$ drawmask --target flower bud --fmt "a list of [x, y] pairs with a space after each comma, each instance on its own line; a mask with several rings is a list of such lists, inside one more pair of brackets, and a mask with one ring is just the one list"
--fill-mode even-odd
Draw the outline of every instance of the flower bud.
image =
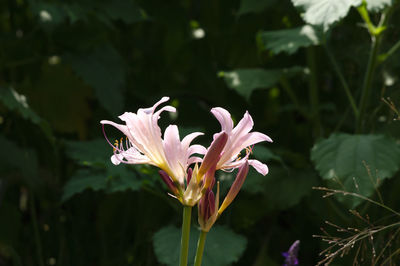
[[178, 195], [179, 191], [170, 177], [165, 171], [161, 170], [159, 170], [159, 174], [161, 178], [170, 190], [174, 195]]
[[222, 132], [218, 134], [218, 135], [211, 144], [204, 157], [201, 166], [200, 166], [198, 178], [201, 178], [203, 175], [207, 173], [209, 169], [213, 167], [215, 168], [221, 156], [221, 153], [224, 148], [226, 144], [228, 139], [228, 135], [224, 132]]
[[228, 207], [237, 195], [239, 192], [245, 180], [249, 170], [249, 165], [247, 161], [239, 168], [239, 170], [237, 176], [231, 187], [222, 204], [219, 210], [218, 211], [219, 215]]

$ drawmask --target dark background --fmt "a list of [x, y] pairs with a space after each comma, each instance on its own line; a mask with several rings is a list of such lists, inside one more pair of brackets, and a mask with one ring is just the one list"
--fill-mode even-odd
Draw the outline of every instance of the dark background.
[[[207, 240], [213, 245], [215, 261], [205, 259], [204, 265], [283, 265], [282, 253], [297, 239], [301, 240], [299, 258], [301, 265], [315, 265], [320, 259], [319, 254], [327, 245], [311, 235], [321, 234], [320, 226], [336, 232], [324, 223], [326, 219], [341, 225], [365, 228], [371, 226], [348, 213], [349, 206], [335, 198], [322, 198], [323, 193], [313, 190], [312, 186], [329, 186], [315, 169], [309, 155], [315, 142], [336, 132], [354, 133], [355, 123], [347, 98], [323, 45], [304, 45], [292, 53], [278, 53], [266, 49], [260, 34], [265, 31], [289, 29], [304, 25], [299, 12], [289, 0], [217, 0], [145, 0], [89, 1], [1, 0], [0, 5], [0, 162], [0, 265], [156, 265], [172, 261], [175, 255], [162, 250], [179, 250], [179, 242], [174, 246], [172, 238], [163, 239], [160, 231], [173, 235], [181, 221], [181, 205], [168, 196], [155, 168], [147, 166], [113, 166], [109, 160], [113, 150], [104, 140], [99, 121], [104, 119], [118, 122], [117, 116], [126, 111], [136, 112], [138, 108], [151, 106], [163, 96], [171, 97], [169, 104], [178, 108], [177, 115], [162, 114], [160, 121], [162, 131], [171, 123], [180, 126], [181, 137], [193, 131], [206, 132], [196, 141], [208, 146], [213, 133], [219, 131], [219, 124], [209, 111], [213, 107], [220, 106], [230, 111], [235, 122], [239, 121], [247, 109], [253, 115], [255, 130], [269, 135], [275, 142], [256, 145], [253, 156], [268, 164], [271, 172], [265, 177], [251, 171], [240, 194], [217, 222], [216, 233]], [[369, 35], [355, 9], [351, 8], [348, 15], [333, 27], [326, 35], [328, 45], [348, 83], [355, 98], [359, 99], [371, 44]], [[380, 100], [390, 96], [395, 105], [400, 98], [397, 78], [400, 68], [399, 52], [376, 69], [363, 130], [364, 134], [382, 134], [398, 140], [399, 127], [394, 110]], [[379, 189], [387, 206], [398, 207], [400, 183], [394, 166], [388, 179]], [[393, 15], [380, 49], [387, 50], [400, 38], [399, 15]], [[253, 72], [243, 74], [243, 86], [232, 86], [231, 71], [244, 69], [273, 71], [259, 75]], [[389, 214], [363, 203], [359, 208], [373, 220]], [[235, 174], [221, 174], [222, 190], [225, 194]], [[361, 246], [367, 261], [371, 256], [371, 247], [366, 240]], [[338, 265], [352, 265], [354, 250]], [[107, 130], [111, 140], [121, 138], [110, 126]], [[388, 236], [384, 235], [381, 242], [376, 238], [376, 249], [382, 248]], [[204, 30], [203, 38], [196, 38], [193, 32]], [[394, 84], [387, 86], [387, 75], [394, 78]], [[378, 12], [371, 15], [373, 22], [379, 18]], [[197, 226], [196, 210], [191, 221]], [[394, 241], [391, 253], [397, 249]]]

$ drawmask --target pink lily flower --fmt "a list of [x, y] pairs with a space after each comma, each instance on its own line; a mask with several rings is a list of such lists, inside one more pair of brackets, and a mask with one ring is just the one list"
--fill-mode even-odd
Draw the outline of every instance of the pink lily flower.
[[[222, 152], [221, 158], [218, 161], [216, 169], [229, 170], [237, 168], [243, 165], [246, 161], [256, 170], [263, 175], [265, 175], [269, 172], [267, 165], [257, 160], [248, 160], [248, 154], [243, 158], [239, 157], [241, 151], [257, 143], [265, 141], [272, 142], [272, 139], [266, 135], [259, 132], [250, 132], [252, 129], [254, 124], [251, 116], [247, 111], [237, 125], [233, 128], [233, 121], [229, 112], [221, 107], [217, 107], [210, 110], [220, 123], [222, 131], [228, 133], [228, 140]], [[214, 139], [217, 137], [214, 134]]]
[[119, 117], [126, 125], [119, 124], [106, 120], [100, 122], [103, 126], [103, 132], [105, 124], [109, 124], [120, 130], [126, 137], [126, 141], [113, 145], [109, 142], [114, 149], [114, 155], [111, 156], [111, 161], [116, 165], [121, 163], [134, 164], [148, 164], [156, 166], [163, 170], [172, 180], [174, 184], [179, 185], [179, 189], [184, 186], [185, 179], [187, 178], [187, 168], [191, 163], [201, 162], [202, 158], [191, 155], [196, 154], [203, 154], [207, 151], [202, 145], [190, 145], [194, 138], [204, 133], [198, 132], [192, 133], [180, 140], [178, 129], [176, 125], [171, 125], [167, 127], [164, 133], [164, 140], [162, 137], [161, 130], [158, 124], [158, 120], [162, 111], [175, 112], [175, 108], [171, 106], [164, 106], [156, 112], [156, 108], [161, 104], [169, 100], [169, 97], [164, 97], [152, 107], [138, 109], [137, 113], [126, 112]]

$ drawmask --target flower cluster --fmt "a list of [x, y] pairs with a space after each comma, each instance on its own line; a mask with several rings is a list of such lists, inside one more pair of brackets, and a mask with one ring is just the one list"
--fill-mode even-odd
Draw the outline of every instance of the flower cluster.
[[[175, 108], [167, 105], [156, 111], [157, 107], [170, 99], [165, 96], [152, 107], [140, 109], [136, 113], [126, 112], [119, 117], [125, 124], [119, 124], [105, 120], [101, 121], [104, 133], [104, 125], [108, 124], [118, 129], [126, 136], [126, 140], [112, 144], [107, 140], [113, 148], [114, 152], [110, 160], [116, 165], [121, 163], [132, 164], [149, 164], [158, 167], [161, 178], [170, 190], [172, 196], [178, 199], [184, 206], [193, 206], [199, 203], [199, 222], [203, 231], [208, 232], [217, 218], [236, 197], [247, 175], [249, 165], [265, 176], [268, 172], [268, 167], [259, 161], [249, 158], [251, 148], [254, 144], [264, 141], [273, 142], [267, 135], [257, 132], [250, 132], [254, 125], [250, 114], [246, 112], [235, 128], [230, 113], [221, 107], [212, 108], [211, 112], [221, 124], [221, 131], [213, 135], [213, 140], [208, 149], [201, 145], [191, 145], [192, 141], [204, 133], [198, 132], [191, 133], [180, 140], [178, 127], [170, 124], [165, 130], [163, 137], [158, 122], [162, 111], [175, 112]], [[237, 177], [220, 207], [219, 204], [219, 186], [217, 182], [217, 191], [215, 197], [213, 189], [215, 182], [215, 172], [219, 170], [230, 171], [237, 168], [239, 169]], [[246, 155], [241, 158], [240, 153], [246, 149]]]

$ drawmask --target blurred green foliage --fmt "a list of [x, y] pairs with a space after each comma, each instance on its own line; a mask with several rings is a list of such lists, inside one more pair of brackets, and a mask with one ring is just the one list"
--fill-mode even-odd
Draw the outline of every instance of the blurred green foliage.
[[[167, 195], [167, 190], [153, 167], [125, 165], [114, 166], [110, 161], [113, 150], [103, 138], [99, 121], [103, 119], [116, 121], [121, 113], [151, 106], [163, 96], [169, 96], [178, 113], [160, 118], [162, 130], [170, 123], [179, 125], [182, 136], [194, 131], [204, 131], [207, 136], [198, 138], [201, 144], [208, 145], [213, 133], [219, 131], [219, 124], [208, 111], [218, 105], [229, 110], [237, 123], [247, 109], [255, 121], [255, 129], [270, 136], [275, 143], [255, 146], [252, 156], [268, 164], [271, 173], [264, 177], [252, 170], [235, 201], [223, 214], [209, 235], [203, 265], [283, 265], [282, 255], [297, 238], [301, 241], [299, 259], [302, 265], [314, 265], [321, 259], [319, 254], [328, 244], [311, 236], [319, 233], [326, 220], [344, 227], [368, 228], [398, 221], [385, 210], [360, 199], [341, 195], [323, 199], [321, 193], [311, 188], [327, 186], [361, 194], [395, 209], [399, 200], [399, 116], [400, 30], [399, 1], [391, 0], [233, 0], [176, 1], [146, 0], [63, 0], [6, 0], [0, 2], [0, 240], [0, 265], [175, 265], [178, 256], [181, 209], [177, 201]], [[392, 249], [384, 249], [385, 242], [397, 235], [393, 230], [374, 237], [374, 248], [396, 263], [395, 251], [400, 249], [399, 239], [391, 241]], [[360, 241], [364, 252], [352, 249], [335, 265], [350, 265], [355, 259], [369, 262], [374, 259], [370, 242]], [[218, 177], [225, 192], [233, 181], [235, 173], [221, 173]], [[106, 128], [111, 140], [120, 139], [119, 133]], [[362, 217], [368, 217], [368, 223], [347, 210], [356, 208]], [[194, 228], [190, 247], [193, 251], [197, 232]], [[196, 211], [191, 219], [196, 223]]]

